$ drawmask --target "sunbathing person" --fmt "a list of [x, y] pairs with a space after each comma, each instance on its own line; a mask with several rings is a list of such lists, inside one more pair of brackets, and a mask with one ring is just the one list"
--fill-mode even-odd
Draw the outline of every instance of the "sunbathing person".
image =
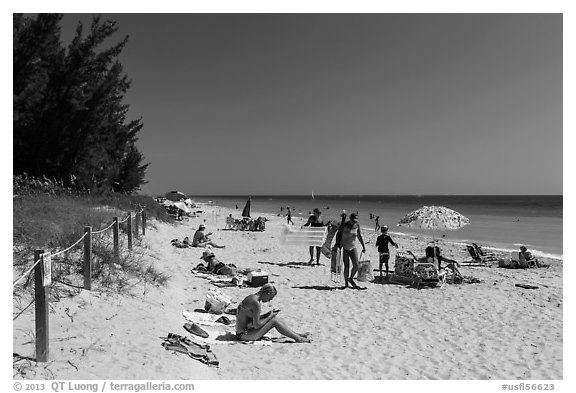
[[216, 244], [213, 242], [207, 237], [213, 233], [204, 234], [205, 226], [204, 224], [200, 224], [199, 228], [198, 229], [194, 234], [192, 244], [193, 247], [204, 247], [208, 245], [218, 248], [223, 248], [226, 246], [221, 246]]
[[438, 262], [438, 267], [439, 271], [442, 267], [440, 262], [445, 262], [447, 263], [446, 267], [450, 268], [451, 270], [459, 272], [457, 268], [458, 267], [460, 267], [460, 265], [457, 261], [447, 258], [442, 255], [441, 254], [441, 249], [437, 246], [434, 247], [435, 252], [435, 256]]
[[239, 341], [248, 341], [259, 340], [269, 331], [274, 327], [280, 333], [285, 336], [295, 340], [297, 342], [310, 342], [309, 333], [297, 333], [291, 330], [281, 319], [277, 317], [279, 310], [274, 310], [271, 312], [260, 315], [261, 307], [260, 302], [268, 302], [276, 296], [277, 292], [274, 286], [268, 283], [263, 285], [257, 293], [247, 296], [240, 304], [237, 309], [236, 320], [236, 336]]
[[537, 267], [541, 267], [541, 266], [537, 258], [535, 257], [528, 251], [526, 246], [521, 246], [520, 249], [520, 255], [526, 262], [526, 266], [519, 266], [521, 267], [525, 267], [529, 266], [533, 264]]
[[178, 239], [172, 239], [171, 242], [172, 245], [178, 248], [188, 248], [189, 246], [189, 245], [183, 242]]
[[[233, 264], [226, 264], [217, 259], [214, 253], [210, 249], [203, 252], [200, 258], [207, 264], [204, 268], [206, 272], [219, 275], [235, 276], [238, 274], [243, 274], [245, 275], [257, 269], [252, 268], [248, 268], [242, 269], [238, 268]], [[200, 270], [199, 267], [204, 265], [201, 264], [196, 268]]]

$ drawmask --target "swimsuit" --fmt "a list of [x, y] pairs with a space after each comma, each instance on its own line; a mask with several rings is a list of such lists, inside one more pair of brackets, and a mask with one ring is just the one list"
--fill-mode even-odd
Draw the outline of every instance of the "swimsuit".
[[[244, 341], [244, 337], [248, 334], [248, 330], [243, 330], [245, 331], [236, 332], [236, 339], [239, 341]], [[240, 304], [237, 308], [236, 314], [238, 317], [239, 312], [243, 309], [243, 305], [241, 302]], [[247, 318], [246, 325], [247, 326], [252, 323], [252, 319], [251, 318]]]

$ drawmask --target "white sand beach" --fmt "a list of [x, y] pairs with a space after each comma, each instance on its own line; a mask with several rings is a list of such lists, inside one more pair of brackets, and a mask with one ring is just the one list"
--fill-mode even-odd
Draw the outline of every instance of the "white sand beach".
[[[171, 276], [167, 284], [161, 287], [135, 283], [128, 295], [110, 293], [97, 288], [50, 304], [50, 359], [46, 364], [24, 360], [14, 364], [14, 379], [69, 379], [224, 380], [247, 379], [331, 380], [336, 379], [365, 380], [558, 380], [563, 379], [563, 269], [561, 260], [543, 260], [550, 267], [522, 270], [465, 266], [460, 269], [464, 275], [478, 278], [482, 282], [473, 284], [447, 284], [442, 287], [418, 289], [405, 285], [362, 282], [367, 290], [340, 289], [331, 281], [329, 259], [322, 257], [320, 266], [308, 266], [308, 247], [281, 246], [279, 236], [285, 218], [268, 215], [265, 232], [224, 231], [225, 217], [230, 213], [236, 216], [240, 212], [217, 208], [220, 213], [215, 224], [212, 207], [202, 205], [203, 215], [173, 225], [151, 221], [141, 244], [144, 251], [143, 262]], [[213, 250], [219, 260], [241, 267], [260, 268], [268, 272], [279, 293], [270, 304], [281, 310], [280, 315], [294, 330], [311, 332], [312, 343], [273, 342], [266, 346], [222, 341], [211, 346], [220, 363], [219, 367], [211, 367], [183, 355], [164, 349], [160, 337], [172, 332], [195, 338], [183, 329], [183, 311], [203, 308], [206, 292], [213, 286], [208, 279], [195, 277], [190, 270], [199, 263], [203, 248], [174, 248], [169, 240], [191, 236], [204, 219], [213, 240], [227, 248]], [[34, 312], [28, 311], [13, 323], [13, 352], [34, 358]], [[429, 238], [396, 238], [400, 251], [409, 249], [421, 256]], [[464, 247], [443, 242], [443, 255], [462, 262], [471, 260]], [[258, 289], [233, 287], [221, 289], [237, 303]], [[364, 233], [371, 265], [377, 268], [376, 234]], [[516, 288], [517, 283], [536, 285], [537, 289]], [[273, 330], [267, 336], [277, 337], [279, 333]]]

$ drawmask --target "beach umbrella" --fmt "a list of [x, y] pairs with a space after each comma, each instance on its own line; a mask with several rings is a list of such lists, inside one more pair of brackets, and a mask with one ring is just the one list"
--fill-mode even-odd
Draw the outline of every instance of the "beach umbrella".
[[242, 217], [251, 217], [250, 213], [251, 207], [251, 198], [249, 197], [246, 203], [242, 212]]
[[188, 198], [186, 195], [181, 192], [177, 191], [172, 191], [165, 194], [165, 198], [172, 201], [177, 201], [184, 200]]
[[423, 207], [408, 214], [398, 222], [397, 226], [407, 227], [417, 229], [431, 230], [433, 233], [433, 239], [435, 231], [457, 230], [469, 224], [470, 222], [468, 218], [453, 210], [442, 206], [423, 206]]
[[184, 202], [173, 202], [172, 204], [186, 213], [191, 213], [191, 211], [188, 207]]

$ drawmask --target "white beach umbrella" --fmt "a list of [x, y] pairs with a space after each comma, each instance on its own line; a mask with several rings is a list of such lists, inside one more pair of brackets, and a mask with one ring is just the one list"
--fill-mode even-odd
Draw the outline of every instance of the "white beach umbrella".
[[441, 206], [423, 206], [423, 207], [408, 214], [398, 222], [398, 226], [435, 231], [456, 230], [470, 224], [470, 220], [461, 214], [451, 209]]
[[436, 246], [436, 242], [434, 234], [436, 230], [441, 231], [452, 230], [456, 230], [470, 224], [470, 220], [461, 214], [451, 209], [440, 206], [423, 206], [423, 207], [408, 214], [398, 222], [397, 226], [407, 227], [417, 229], [431, 230], [433, 235], [433, 242]]

